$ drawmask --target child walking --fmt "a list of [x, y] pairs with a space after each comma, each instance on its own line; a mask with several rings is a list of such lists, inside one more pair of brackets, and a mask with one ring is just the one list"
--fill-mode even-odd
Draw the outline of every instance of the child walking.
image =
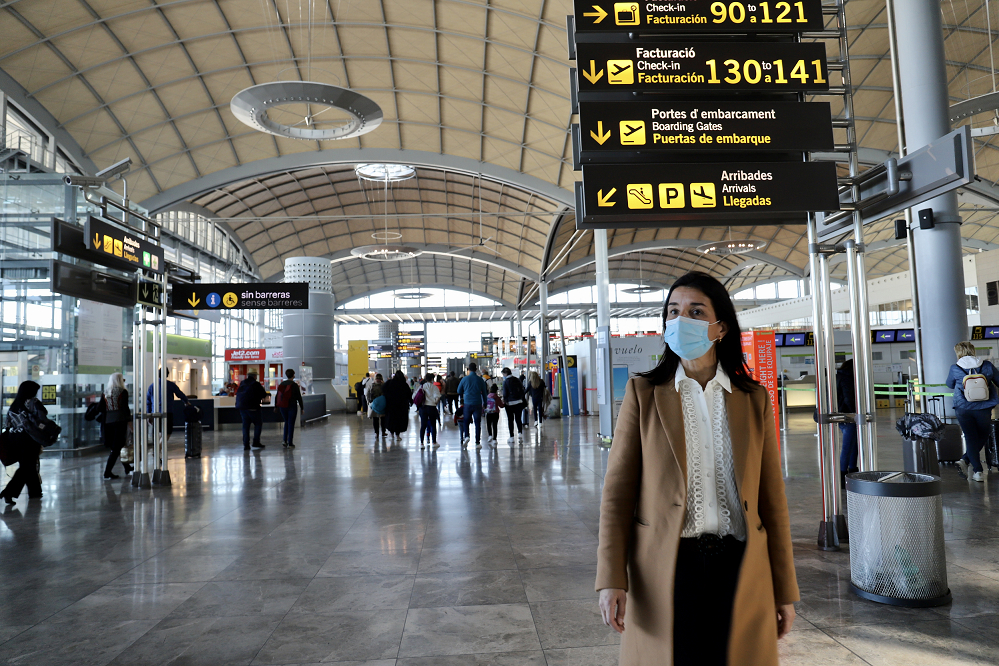
[[500, 414], [500, 410], [504, 407], [503, 401], [499, 394], [497, 384], [492, 384], [487, 395], [485, 411], [486, 413], [487, 435], [487, 443], [496, 444], [498, 433], [498, 423]]

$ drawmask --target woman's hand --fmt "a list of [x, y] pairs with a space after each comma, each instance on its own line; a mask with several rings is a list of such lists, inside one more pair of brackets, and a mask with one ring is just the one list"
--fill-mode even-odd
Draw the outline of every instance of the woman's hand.
[[626, 592], [622, 589], [606, 588], [599, 591], [599, 605], [604, 624], [611, 627], [620, 634], [624, 632], [625, 628], [624, 622], [626, 602]]
[[776, 609], [778, 626], [778, 639], [785, 637], [791, 630], [796, 614], [795, 609], [793, 604], [777, 605]]

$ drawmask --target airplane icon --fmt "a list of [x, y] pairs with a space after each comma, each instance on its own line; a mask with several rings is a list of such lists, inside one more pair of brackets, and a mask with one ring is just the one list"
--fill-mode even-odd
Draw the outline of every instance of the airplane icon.
[[621, 134], [620, 141], [622, 145], [645, 145], [646, 141], [646, 126], [645, 121], [620, 121], [620, 132]]
[[716, 207], [716, 202], [715, 197], [716, 195], [714, 183], [691, 183], [690, 188], [692, 207], [698, 208]]
[[615, 77], [619, 75], [623, 72], [630, 68], [630, 65], [626, 66], [622, 66], [615, 64], [614, 66], [614, 70], [612, 74]]
[[611, 84], [617, 84], [630, 85], [634, 83], [634, 63], [630, 60], [607, 60], [608, 74], [608, 82]]

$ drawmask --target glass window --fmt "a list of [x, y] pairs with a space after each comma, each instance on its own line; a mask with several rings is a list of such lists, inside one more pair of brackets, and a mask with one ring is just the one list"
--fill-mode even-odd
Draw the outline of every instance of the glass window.
[[770, 299], [777, 299], [776, 285], [772, 283], [770, 284], [755, 286], [756, 298], [763, 300]]
[[783, 299], [784, 297], [790, 299], [799, 297], [798, 289], [799, 285], [799, 281], [795, 280], [786, 280], [778, 283], [777, 288], [778, 297]]

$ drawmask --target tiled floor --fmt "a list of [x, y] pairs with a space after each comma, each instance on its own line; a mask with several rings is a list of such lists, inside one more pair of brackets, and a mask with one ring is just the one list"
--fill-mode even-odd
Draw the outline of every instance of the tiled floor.
[[[550, 422], [519, 446], [461, 452], [455, 427], [445, 429], [437, 453], [420, 452], [413, 427], [402, 441], [375, 442], [367, 420], [339, 415], [299, 433], [299, 448], [285, 450], [279, 444], [245, 455], [235, 432], [206, 435], [205, 457], [184, 462], [177, 435], [170, 465], [174, 486], [137, 492], [124, 480], [103, 482], [101, 460], [43, 460], [44, 500], [30, 502], [24, 497], [0, 515], [0, 665], [307, 664], [334, 663], [373, 666], [605, 666], [616, 662], [618, 637], [599, 622], [593, 583], [599, 498], [606, 452], [595, 445], [595, 417]], [[810, 414], [793, 415], [786, 462], [798, 575], [803, 595], [795, 631], [780, 645], [783, 665], [999, 664], [999, 519], [999, 477], [980, 485], [961, 480], [953, 468], [944, 471], [947, 551], [954, 604], [940, 608], [912, 610], [877, 605], [850, 595], [848, 552], [824, 553], [815, 548], [820, 501]], [[899, 465], [898, 439], [886, 419], [880, 430], [883, 469]], [[270, 442], [280, 439], [277, 429], [266, 432]]]

